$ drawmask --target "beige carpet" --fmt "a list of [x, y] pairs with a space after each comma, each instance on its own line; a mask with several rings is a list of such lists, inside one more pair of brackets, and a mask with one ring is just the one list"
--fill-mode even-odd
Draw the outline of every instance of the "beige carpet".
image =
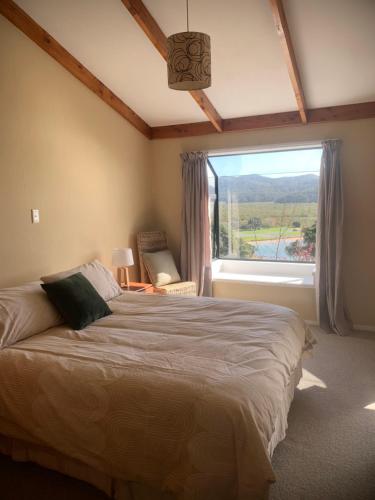
[[[271, 500], [375, 500], [375, 333], [365, 333], [359, 332], [349, 337], [340, 337], [323, 333], [317, 328], [312, 328], [318, 341], [313, 357], [304, 361], [304, 376], [297, 390], [289, 415], [289, 427], [286, 438], [275, 450], [273, 462], [278, 481], [272, 487]], [[373, 409], [364, 409], [373, 402]]]
[[[287, 438], [276, 449], [273, 462], [278, 481], [272, 486], [271, 500], [375, 500], [375, 333], [360, 333], [344, 338], [324, 334], [314, 328], [319, 343], [316, 347], [314, 356], [304, 362], [305, 375], [297, 391], [290, 413]], [[18, 464], [0, 455], [0, 500], [106, 500], [106, 496], [88, 485], [32, 464]], [[373, 409], [364, 409], [373, 403]]]

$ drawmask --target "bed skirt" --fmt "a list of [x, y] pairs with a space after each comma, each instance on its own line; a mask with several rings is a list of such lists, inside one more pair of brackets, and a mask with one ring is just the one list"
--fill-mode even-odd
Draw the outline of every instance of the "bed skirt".
[[[87, 482], [103, 492], [110, 498], [117, 500], [177, 500], [177, 496], [168, 492], [162, 492], [153, 488], [149, 485], [126, 481], [110, 477], [106, 474], [95, 469], [79, 461], [61, 454], [52, 449], [22, 440], [0, 434], [0, 453], [10, 456], [14, 461], [31, 462], [74, 478]], [[271, 457], [278, 443], [285, 438], [287, 426], [287, 415], [294, 396], [295, 389], [302, 375], [301, 360], [290, 378], [289, 383], [285, 389], [279, 414], [275, 422], [275, 427], [268, 446], [268, 452]]]
[[51, 449], [21, 440], [0, 435], [0, 453], [10, 456], [14, 461], [31, 462], [74, 478], [87, 482], [103, 492], [110, 498], [118, 500], [175, 500], [176, 497], [169, 493], [165, 493], [159, 492], [147, 485], [138, 484], [112, 478], [104, 473], [100, 472], [85, 464], [72, 458], [65, 456]]

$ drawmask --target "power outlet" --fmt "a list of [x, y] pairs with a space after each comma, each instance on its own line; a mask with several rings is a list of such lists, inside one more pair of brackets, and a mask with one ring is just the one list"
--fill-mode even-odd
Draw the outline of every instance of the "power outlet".
[[39, 209], [31, 209], [31, 215], [32, 223], [34, 224], [38, 224], [40, 221], [40, 214]]

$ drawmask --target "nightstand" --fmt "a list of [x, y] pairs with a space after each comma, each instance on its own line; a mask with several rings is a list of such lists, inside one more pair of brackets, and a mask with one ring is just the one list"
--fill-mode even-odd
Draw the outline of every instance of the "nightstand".
[[154, 293], [154, 288], [152, 284], [150, 283], [133, 282], [129, 282], [129, 286], [125, 286], [121, 287], [123, 291], [131, 291], [135, 292], [151, 294]]

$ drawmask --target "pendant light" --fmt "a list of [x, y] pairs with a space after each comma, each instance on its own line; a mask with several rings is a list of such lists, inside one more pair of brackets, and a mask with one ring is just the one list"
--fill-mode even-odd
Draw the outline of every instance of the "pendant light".
[[210, 39], [209, 35], [199, 32], [189, 31], [189, 9], [188, 0], [186, 0], [187, 31], [174, 34], [168, 37], [167, 41], [168, 53], [167, 63], [168, 67], [168, 85], [170, 89], [187, 91], [203, 89], [211, 86], [211, 62]]

